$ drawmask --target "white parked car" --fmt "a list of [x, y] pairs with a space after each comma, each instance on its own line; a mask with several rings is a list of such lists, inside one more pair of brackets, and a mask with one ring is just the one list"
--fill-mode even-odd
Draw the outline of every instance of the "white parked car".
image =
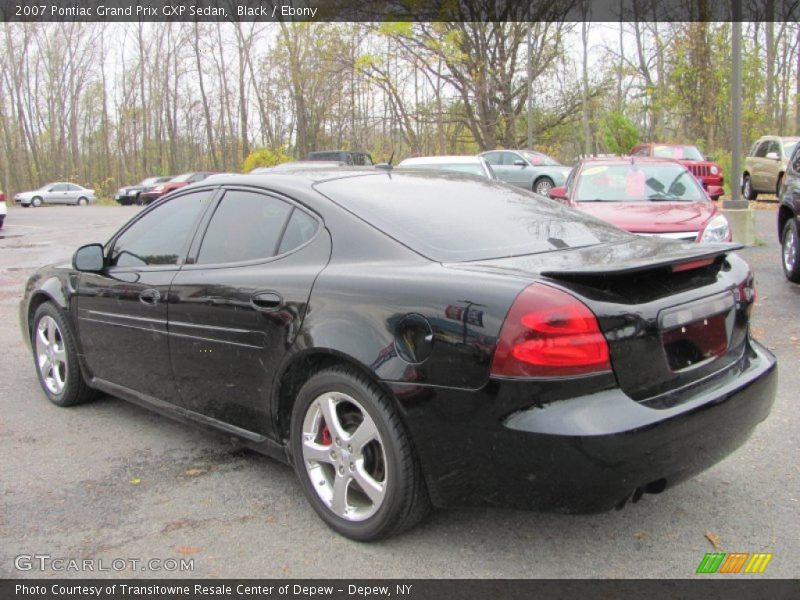
[[19, 204], [24, 207], [38, 207], [45, 203], [52, 204], [72, 204], [80, 206], [88, 205], [96, 200], [94, 190], [85, 188], [77, 184], [66, 182], [59, 182], [57, 183], [49, 183], [36, 190], [16, 194], [14, 198], [15, 203]]
[[425, 157], [408, 158], [400, 162], [397, 166], [418, 169], [423, 169], [452, 171], [471, 174], [488, 178], [493, 180], [497, 179], [491, 166], [481, 156], [429, 156]]

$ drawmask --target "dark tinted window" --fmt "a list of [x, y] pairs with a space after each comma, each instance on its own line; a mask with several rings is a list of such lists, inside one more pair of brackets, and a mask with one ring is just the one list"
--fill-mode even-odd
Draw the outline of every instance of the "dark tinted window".
[[317, 222], [312, 217], [300, 210], [296, 209], [293, 212], [285, 231], [277, 254], [282, 254], [296, 248], [312, 238], [317, 228]]
[[183, 254], [205, 200], [208, 196], [208, 192], [197, 192], [176, 197], [150, 211], [132, 225], [116, 240], [111, 256], [111, 264], [120, 267], [136, 267], [152, 265], [173, 265], [181, 263], [184, 258]]
[[395, 172], [390, 174], [332, 180], [316, 184], [318, 190], [368, 223], [424, 256], [439, 261], [465, 261], [546, 252], [563, 248], [590, 246], [614, 240], [626, 239], [630, 235], [610, 225], [552, 201], [536, 197], [525, 191], [488, 180], [473, 180], [447, 174], [421, 171], [415, 174]]
[[770, 143], [769, 141], [765, 141], [760, 144], [756, 150], [755, 155], [757, 157], [765, 157], [767, 153], [768, 150], [767, 150]]
[[790, 160], [792, 170], [796, 173], [800, 173], [800, 144], [797, 144], [794, 149], [794, 153]]
[[227, 192], [216, 209], [203, 239], [197, 262], [201, 264], [226, 263], [268, 258], [276, 253], [278, 243], [292, 208], [289, 204], [269, 196], [252, 192], [233, 190]]

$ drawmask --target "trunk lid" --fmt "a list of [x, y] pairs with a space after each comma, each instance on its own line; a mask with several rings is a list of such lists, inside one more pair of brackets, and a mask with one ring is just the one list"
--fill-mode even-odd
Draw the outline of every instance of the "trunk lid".
[[746, 263], [730, 253], [742, 246], [731, 244], [698, 245], [657, 238], [636, 237], [626, 241], [594, 247], [447, 265], [452, 268], [489, 271], [544, 281], [568, 291], [582, 300], [595, 314], [608, 343], [613, 370], [620, 386], [633, 399], [655, 407], [671, 406], [680, 401], [677, 392], [739, 362], [745, 350], [750, 309], [753, 301], [752, 275]]

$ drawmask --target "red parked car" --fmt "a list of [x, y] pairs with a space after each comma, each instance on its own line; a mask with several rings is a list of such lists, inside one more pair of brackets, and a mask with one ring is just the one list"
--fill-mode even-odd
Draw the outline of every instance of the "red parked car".
[[139, 203], [147, 205], [164, 195], [174, 190], [203, 180], [215, 173], [212, 172], [192, 172], [179, 175], [164, 183], [158, 184], [139, 194]]
[[587, 159], [578, 163], [569, 176], [565, 187], [550, 189], [550, 197], [561, 201], [630, 232], [645, 235], [657, 235], [680, 240], [699, 242], [723, 242], [732, 240], [730, 226], [711, 199], [722, 194], [722, 188], [712, 186], [706, 191], [683, 165], [675, 161], [632, 157], [624, 158], [617, 157], [602, 159]]
[[688, 168], [695, 177], [700, 180], [705, 188], [713, 186], [723, 187], [724, 183], [723, 171], [720, 165], [714, 162], [707, 160], [697, 147], [693, 145], [673, 144], [650, 143], [635, 146], [631, 151], [631, 156], [661, 158], [676, 160]]

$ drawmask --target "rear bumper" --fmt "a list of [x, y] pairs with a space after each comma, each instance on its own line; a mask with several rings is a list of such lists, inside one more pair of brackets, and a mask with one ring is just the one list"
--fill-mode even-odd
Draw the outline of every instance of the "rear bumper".
[[[416, 410], [410, 409], [405, 416], [420, 456], [434, 503], [441, 506], [495, 505], [568, 512], [598, 512], [609, 510], [638, 490], [662, 491], [714, 465], [741, 446], [772, 409], [777, 381], [776, 358], [755, 342], [740, 363], [689, 391], [680, 404], [668, 409], [651, 409], [631, 399], [617, 387], [517, 410], [493, 425], [486, 421], [474, 423], [476, 415], [470, 417], [468, 426], [462, 414], [438, 423], [439, 432], [417, 421]], [[530, 384], [492, 381], [478, 396], [460, 403], [462, 407], [478, 407], [485, 402], [501, 402], [504, 396], [518, 396], [519, 390], [511, 392], [502, 388]], [[539, 399], [554, 394], [539, 386], [533, 391]], [[440, 391], [443, 408], [451, 402]]]

